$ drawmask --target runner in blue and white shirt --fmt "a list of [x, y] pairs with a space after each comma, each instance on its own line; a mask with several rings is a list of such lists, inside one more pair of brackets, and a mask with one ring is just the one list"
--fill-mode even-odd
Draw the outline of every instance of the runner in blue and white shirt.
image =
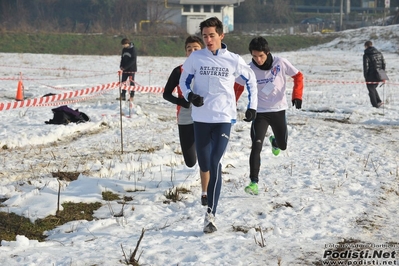
[[216, 16], [203, 21], [200, 25], [201, 33], [207, 49], [195, 51], [188, 57], [183, 65], [183, 71], [179, 82], [184, 98], [193, 104], [192, 114], [197, 154], [200, 171], [209, 172], [210, 176], [208, 187], [208, 206], [204, 224], [204, 233], [211, 233], [217, 230], [214, 222], [216, 210], [220, 194], [222, 181], [221, 174], [221, 161], [227, 146], [230, 137], [231, 125], [236, 121], [236, 103], [234, 85], [236, 77], [241, 76], [245, 82], [245, 87], [248, 91], [249, 104], [245, 116], [245, 121], [250, 122], [255, 119], [258, 99], [255, 74], [239, 55], [229, 52], [226, 45], [221, 41], [224, 37], [222, 22]]

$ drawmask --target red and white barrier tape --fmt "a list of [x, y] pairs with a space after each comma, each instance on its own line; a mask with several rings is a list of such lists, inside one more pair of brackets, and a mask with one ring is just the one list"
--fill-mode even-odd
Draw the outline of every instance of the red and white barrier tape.
[[161, 93], [165, 90], [164, 89], [163, 87], [145, 86], [134, 86], [122, 85], [121, 88], [128, 91], [132, 90], [137, 91], [143, 92], [156, 93]]
[[[63, 105], [88, 99], [102, 94], [110, 90], [114, 89], [119, 88], [120, 84], [119, 82], [116, 82], [107, 84], [75, 91], [71, 92], [67, 92], [62, 94], [58, 94], [45, 97], [41, 97], [19, 101], [0, 103], [0, 111], [28, 107], [33, 107], [52, 106]], [[122, 89], [138, 91], [143, 92], [158, 93], [162, 93], [164, 89], [163, 87], [141, 86], [130, 86], [122, 85], [121, 87]], [[95, 94], [95, 95], [88, 97], [76, 99], [75, 100], [63, 101], [64, 100], [86, 95], [90, 95], [91, 94]]]
[[67, 92], [62, 94], [58, 94], [45, 97], [42, 97], [20, 101], [11, 102], [7, 103], [0, 103], [0, 111], [19, 108], [35, 106], [41, 106], [48, 103], [53, 102], [60, 101], [65, 99], [72, 98], [89, 94], [95, 93], [113, 88], [119, 85], [119, 81], [115, 83], [111, 83], [90, 88], [88, 88], [71, 92]]
[[[143, 86], [136, 84], [139, 86], [130, 86], [123, 83], [121, 86], [119, 82], [115, 82], [101, 85], [95, 87], [59, 94], [20, 101], [7, 102], [3, 103], [0, 102], [0, 111], [28, 107], [52, 106], [63, 105], [76, 102], [82, 101], [102, 94], [110, 90], [121, 87], [121, 89], [128, 90], [128, 91], [132, 90], [141, 92], [156, 93], [162, 93], [165, 89], [162, 87], [147, 86]], [[348, 84], [366, 84], [366, 82], [354, 81], [346, 81], [324, 80], [307, 80], [304, 82], [313, 83], [325, 83]], [[90, 94], [96, 94], [91, 96], [67, 101], [61, 101], [68, 99], [85, 95], [89, 95]], [[386, 84], [393, 85], [399, 85], [399, 84], [386, 82]], [[370, 83], [379, 83], [377, 82], [367, 82]]]
[[61, 101], [56, 102], [52, 102], [45, 104], [36, 105], [33, 107], [38, 107], [53, 106], [66, 105], [79, 102], [81, 101], [85, 101], [92, 98], [96, 97], [106, 92], [107, 91], [102, 91], [98, 93], [90, 96], [77, 99], [66, 101], [59, 102]]
[[39, 67], [23, 66], [17, 65], [19, 66], [13, 65], [6, 65], [0, 64], [0, 67], [10, 68], [27, 69], [33, 69], [37, 70], [37, 69], [41, 70], [52, 71], [61, 71], [66, 72], [64, 71], [77, 72], [104, 72], [102, 71], [91, 70], [83, 69], [69, 69], [64, 67], [60, 68], [51, 68]]
[[[353, 81], [335, 80], [317, 80], [305, 79], [304, 82], [307, 83], [320, 83], [327, 84], [325, 83], [332, 84], [378, 84], [382, 82], [373, 82], [357, 81]], [[394, 85], [396, 86], [399, 85], [399, 83], [392, 83], [388, 81], [386, 81], [385, 84]]]

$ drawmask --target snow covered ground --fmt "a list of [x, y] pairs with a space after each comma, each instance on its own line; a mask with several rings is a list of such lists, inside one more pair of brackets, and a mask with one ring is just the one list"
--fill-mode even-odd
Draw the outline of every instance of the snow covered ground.
[[[83, 124], [49, 125], [43, 123], [53, 117], [52, 106], [22, 108], [0, 111], [0, 186], [1, 212], [14, 212], [34, 220], [55, 214], [59, 181], [51, 176], [53, 172], [81, 172], [78, 180], [70, 182], [62, 181], [61, 202], [100, 202], [104, 205], [96, 212], [94, 221], [74, 221], [47, 232], [47, 241], [39, 242], [19, 235], [15, 241], [0, 241], [0, 265], [120, 265], [125, 262], [121, 245], [127, 253], [135, 248], [142, 231], [146, 230], [139, 247], [141, 265], [330, 265], [331, 258], [340, 258], [344, 265], [358, 265], [374, 261], [375, 265], [395, 265], [399, 263], [395, 252], [399, 251], [398, 232], [399, 176], [399, 25], [385, 27], [374, 27], [342, 32], [340, 37], [328, 44], [304, 50], [274, 54], [286, 58], [305, 74], [305, 85], [302, 110], [287, 109], [289, 133], [288, 148], [277, 157], [272, 155], [269, 144], [265, 143], [262, 159], [260, 193], [257, 197], [246, 194], [243, 189], [248, 183], [250, 140], [250, 124], [243, 121], [246, 103], [245, 93], [238, 102], [239, 120], [233, 128], [228, 150], [223, 161], [223, 186], [216, 219], [217, 232], [207, 236], [202, 233], [205, 208], [200, 205], [200, 183], [197, 165], [192, 169], [185, 167], [180, 152], [174, 106], [163, 99], [160, 93], [136, 93], [132, 117], [123, 117], [123, 155], [121, 151], [121, 130], [119, 113], [118, 88], [67, 105], [88, 114], [92, 121]], [[48, 93], [61, 93], [89, 88], [118, 81], [119, 56], [77, 56], [34, 54], [0, 54], [0, 103], [7, 103], [15, 98], [18, 75], [22, 72], [26, 98], [36, 98]], [[382, 109], [371, 108], [362, 73], [363, 43], [370, 38], [385, 56], [390, 81], [378, 90], [385, 103]], [[183, 62], [184, 58], [139, 57], [136, 79], [140, 85], [163, 87], [172, 69]], [[110, 207], [116, 212], [123, 210], [121, 203], [101, 200], [104, 190], [134, 198], [123, 206], [124, 217], [113, 217]], [[165, 204], [165, 193], [175, 187], [184, 187], [192, 191], [175, 203]], [[128, 105], [122, 104], [123, 113], [129, 113]], [[250, 62], [250, 55], [244, 55], [245, 60]]]

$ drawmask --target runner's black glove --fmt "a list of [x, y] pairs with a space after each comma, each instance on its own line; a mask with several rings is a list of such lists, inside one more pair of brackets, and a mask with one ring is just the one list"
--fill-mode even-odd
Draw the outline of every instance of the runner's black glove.
[[243, 120], [247, 122], [253, 122], [251, 121], [255, 120], [256, 116], [256, 110], [252, 109], [247, 109], [246, 113], [245, 114], [245, 118]]
[[301, 109], [302, 101], [303, 100], [297, 99], [293, 99], [292, 101], [292, 105], [296, 107], [296, 109]]
[[199, 107], [203, 105], [204, 104], [203, 97], [199, 96], [200, 95], [195, 94], [192, 92], [190, 92], [188, 96], [189, 103], [190, 101], [194, 106]]
[[188, 102], [183, 98], [177, 98], [177, 105], [181, 106], [185, 108], [189, 108], [190, 107], [190, 103]]

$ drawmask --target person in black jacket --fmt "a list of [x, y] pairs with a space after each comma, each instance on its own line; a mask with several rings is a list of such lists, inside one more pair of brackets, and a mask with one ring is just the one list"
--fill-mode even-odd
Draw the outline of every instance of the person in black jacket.
[[366, 41], [364, 45], [365, 48], [363, 58], [363, 70], [364, 76], [369, 94], [370, 100], [373, 107], [379, 108], [383, 103], [379, 96], [377, 89], [379, 82], [381, 81], [377, 72], [378, 68], [379, 69], [385, 70], [385, 66], [386, 67], [384, 58], [381, 52], [376, 49], [373, 45], [371, 41]]
[[[135, 74], [137, 71], [137, 55], [136, 50], [134, 45], [129, 39], [125, 38], [121, 40], [121, 44], [123, 47], [120, 64], [120, 69], [123, 71], [122, 74], [121, 82], [125, 82], [128, 78], [130, 81], [130, 86], [134, 86], [135, 85], [134, 80]], [[126, 89], [123, 89], [120, 96], [121, 98], [121, 100], [126, 100]], [[134, 96], [135, 92], [134, 90], [130, 90], [130, 101], [133, 101]], [[119, 100], [120, 98], [116, 98]]]

